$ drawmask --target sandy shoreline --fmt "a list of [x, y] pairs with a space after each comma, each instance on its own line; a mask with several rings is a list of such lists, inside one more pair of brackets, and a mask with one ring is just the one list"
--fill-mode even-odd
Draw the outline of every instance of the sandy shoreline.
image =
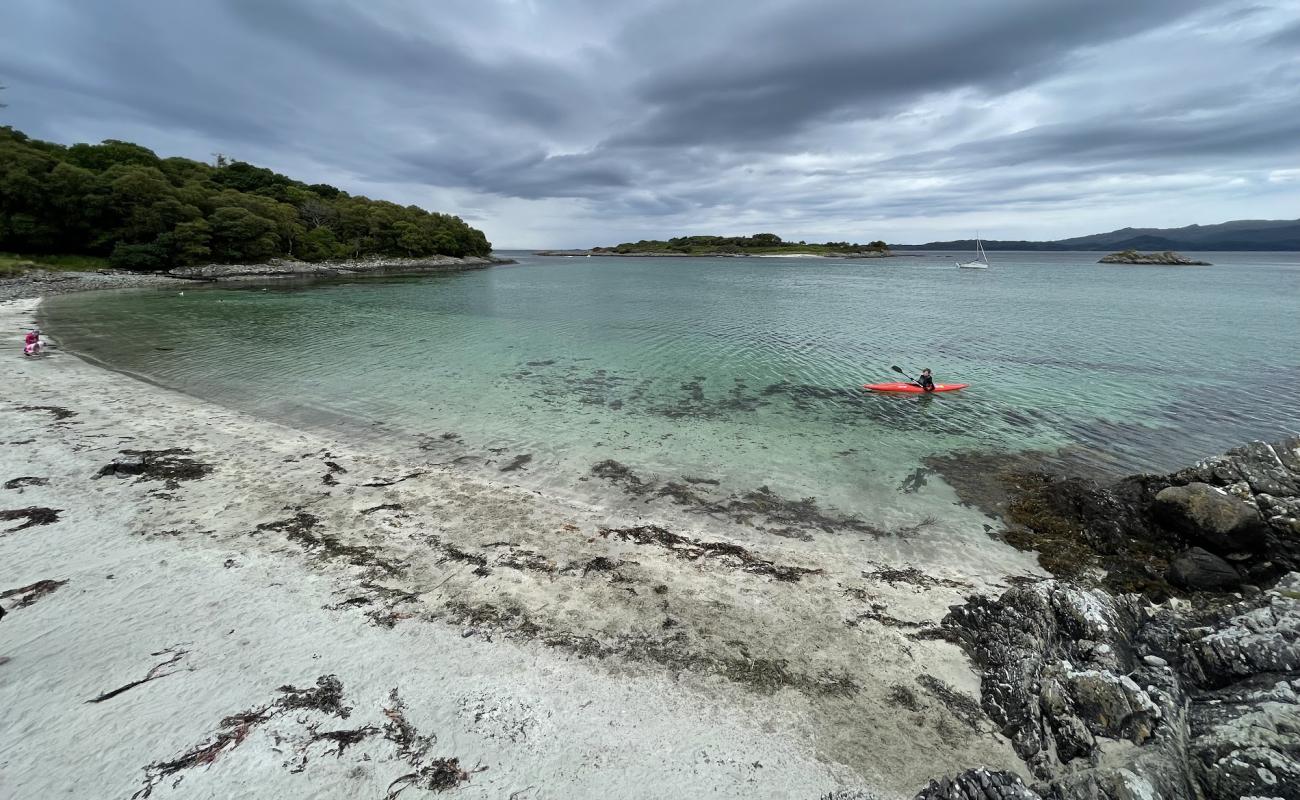
[[[0, 443], [0, 510], [55, 509], [0, 522], [0, 592], [29, 588], [0, 600], [0, 697], [9, 733], [0, 744], [0, 794], [17, 798], [82, 795], [381, 797], [404, 775], [408, 798], [450, 779], [463, 797], [815, 797], [838, 788], [866, 788], [884, 797], [909, 797], [930, 777], [980, 765], [1021, 770], [1024, 766], [977, 708], [979, 681], [956, 646], [924, 635], [964, 595], [1005, 588], [1004, 577], [1033, 571], [1033, 558], [1001, 546], [991, 574], [959, 575], [928, 564], [852, 563], [810, 549], [731, 541], [708, 526], [664, 528], [636, 512], [588, 506], [417, 462], [380, 457], [103, 370], [58, 350], [37, 361], [20, 357], [20, 331], [34, 316], [35, 301], [0, 302]], [[152, 674], [157, 677], [96, 704], [87, 701]], [[279, 687], [312, 687], [327, 676], [325, 691], [303, 696]]]

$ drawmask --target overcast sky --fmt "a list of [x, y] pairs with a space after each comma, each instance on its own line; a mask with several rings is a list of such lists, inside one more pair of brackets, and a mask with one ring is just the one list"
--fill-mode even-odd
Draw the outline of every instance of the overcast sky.
[[208, 159], [215, 152], [358, 193], [458, 214], [485, 231], [497, 247], [586, 246], [691, 233], [777, 233], [789, 239], [911, 242], [955, 238], [1058, 238], [1132, 226], [1175, 226], [1249, 218], [1300, 218], [1300, 1], [1122, 0], [512, 0], [3, 0], [0, 4], [0, 122], [63, 143], [114, 138], [139, 142], [162, 154]]

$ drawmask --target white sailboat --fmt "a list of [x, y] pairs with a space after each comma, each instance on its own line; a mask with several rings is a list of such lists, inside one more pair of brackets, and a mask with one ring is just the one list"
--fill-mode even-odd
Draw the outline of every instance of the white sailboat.
[[988, 258], [985, 252], [978, 234], [977, 233], [976, 248], [976, 256], [974, 260], [963, 262], [957, 262], [957, 267], [967, 269], [987, 269], [989, 266]]

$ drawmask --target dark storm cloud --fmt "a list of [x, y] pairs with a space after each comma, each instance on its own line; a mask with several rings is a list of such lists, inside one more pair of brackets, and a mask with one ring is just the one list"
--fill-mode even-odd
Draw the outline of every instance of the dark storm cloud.
[[1036, 0], [973, 6], [964, 14], [946, 0], [923, 0], [867, 6], [855, 0], [823, 0], [782, 9], [753, 28], [740, 27], [743, 36], [737, 48], [712, 52], [647, 80], [638, 96], [654, 110], [642, 128], [625, 135], [629, 141], [672, 145], [733, 139], [756, 143], [787, 135], [827, 116], [881, 116], [920, 94], [970, 87], [993, 93], [1009, 91], [1037, 81], [1060, 68], [1075, 48], [1112, 39], [1191, 12], [1207, 3], [1172, 0], [1138, 3], [1127, 0], [1094, 0], [1088, 3], [1046, 3]]
[[[798, 237], [867, 220], [879, 228], [925, 218], [939, 235], [992, 207], [1013, 220], [1049, 220], [1062, 206], [1142, 210], [1186, 204], [1187, 222], [1269, 212], [1300, 172], [1300, 9], [1297, 4], [1216, 0], [1095, 0], [1089, 3], [820, 0], [626, 0], [447, 0], [437, 4], [318, 0], [76, 3], [71, 0], [11, 0], [0, 7], [0, 84], [9, 85], [0, 122], [58, 141], [134, 138], [162, 153], [205, 157], [218, 150], [300, 176], [407, 202], [471, 209], [494, 241], [579, 244], [688, 231], [778, 230]], [[1223, 200], [1221, 211], [1208, 201], [1215, 185]]]
[[[430, 26], [417, 30], [386, 24], [354, 7], [297, 0], [225, 0], [228, 6], [245, 25], [249, 34], [261, 36], [273, 44], [297, 48], [351, 78], [375, 82], [375, 90], [437, 97], [443, 102], [462, 103], [508, 117], [511, 123], [542, 127], [560, 124], [565, 118], [566, 99], [581, 82], [578, 76], [561, 66], [536, 58], [517, 57], [506, 52], [502, 61], [492, 64], [475, 56], [476, 43], [461, 41], [444, 29]], [[445, 111], [456, 107], [443, 105], [438, 110]]]

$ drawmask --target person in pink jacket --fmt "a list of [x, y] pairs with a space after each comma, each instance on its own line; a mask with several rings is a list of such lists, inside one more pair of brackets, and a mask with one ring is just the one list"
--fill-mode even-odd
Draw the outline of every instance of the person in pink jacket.
[[40, 333], [39, 329], [33, 329], [27, 333], [25, 338], [24, 353], [25, 356], [34, 356], [39, 354], [43, 348], [43, 343], [40, 338]]

